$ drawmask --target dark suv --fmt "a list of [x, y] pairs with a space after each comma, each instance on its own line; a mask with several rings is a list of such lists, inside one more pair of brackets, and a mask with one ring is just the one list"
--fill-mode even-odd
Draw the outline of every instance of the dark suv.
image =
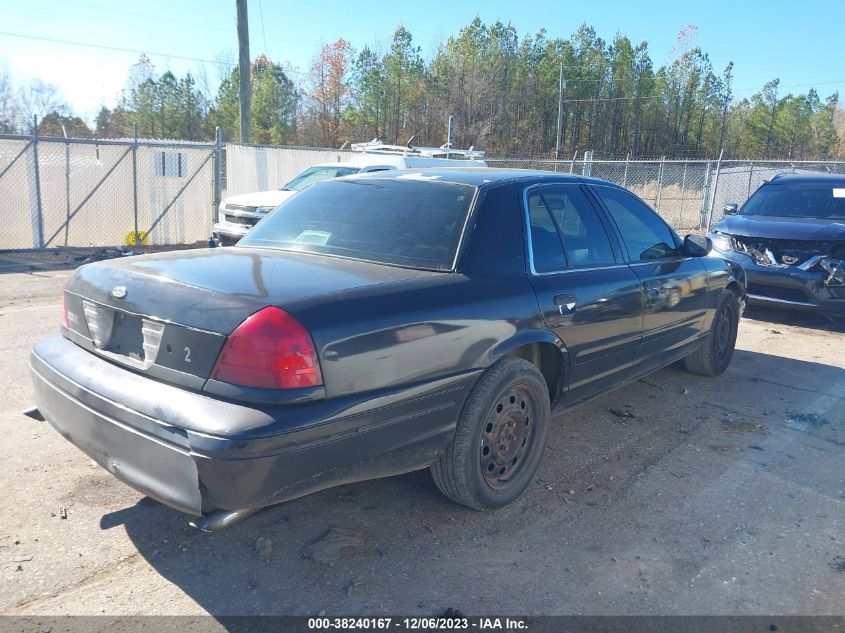
[[739, 210], [733, 203], [725, 207], [726, 217], [714, 227], [711, 233], [714, 248], [719, 254], [740, 264], [746, 271], [749, 302], [820, 312], [830, 317], [845, 317], [845, 175], [780, 174], [763, 184]]

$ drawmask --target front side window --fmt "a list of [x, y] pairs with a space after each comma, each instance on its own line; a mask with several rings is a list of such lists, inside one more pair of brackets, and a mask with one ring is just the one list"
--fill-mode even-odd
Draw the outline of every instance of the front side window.
[[841, 220], [845, 219], [845, 182], [839, 187], [822, 184], [773, 184], [762, 185], [743, 206], [740, 215], [752, 215]]
[[639, 199], [623, 190], [609, 187], [595, 186], [594, 191], [604, 203], [617, 226], [632, 262], [647, 261], [678, 255], [678, 250], [673, 233], [666, 223], [651, 209]]
[[321, 167], [317, 166], [306, 170], [282, 187], [282, 190], [299, 191], [310, 185], [321, 181], [354, 174], [361, 170], [356, 167], [330, 166]]
[[331, 180], [316, 184], [295, 195], [260, 222], [239, 244], [248, 247], [270, 247], [290, 251], [341, 256], [353, 259], [432, 270], [450, 270], [453, 266], [463, 229], [476, 191], [475, 187], [460, 184], [404, 178], [371, 178]]
[[607, 233], [597, 211], [582, 189], [576, 185], [550, 185], [531, 189], [527, 198], [532, 254], [535, 272], [548, 272], [565, 268], [614, 264], [615, 258]]

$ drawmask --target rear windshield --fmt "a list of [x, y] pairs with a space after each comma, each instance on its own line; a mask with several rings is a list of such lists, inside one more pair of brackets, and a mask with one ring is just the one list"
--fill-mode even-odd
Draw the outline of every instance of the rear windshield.
[[342, 256], [355, 259], [432, 270], [451, 270], [475, 190], [470, 186], [404, 177], [330, 180], [310, 187], [290, 198], [255, 227], [239, 244], [246, 246], [274, 247], [285, 250]]
[[299, 191], [312, 184], [325, 180], [350, 175], [357, 173], [360, 169], [356, 167], [332, 166], [324, 167], [312, 167], [306, 170], [285, 185], [281, 190]]
[[741, 215], [751, 215], [845, 220], [845, 185], [839, 187], [817, 184], [772, 184], [763, 186], [742, 206]]

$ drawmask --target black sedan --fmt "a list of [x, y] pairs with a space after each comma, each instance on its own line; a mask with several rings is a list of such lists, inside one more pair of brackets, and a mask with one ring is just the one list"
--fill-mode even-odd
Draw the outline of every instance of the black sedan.
[[801, 310], [816, 311], [831, 317], [845, 316], [845, 175], [782, 174], [762, 185], [740, 209], [734, 203], [725, 207], [726, 217], [714, 227], [711, 237], [717, 253], [743, 266], [747, 274], [749, 302]]
[[186, 513], [202, 516], [200, 528], [216, 530], [263, 507], [334, 485], [430, 467], [437, 487], [450, 499], [475, 509], [493, 509], [515, 500], [530, 483], [542, 456], [551, 413], [605, 392], [680, 359], [695, 373], [713, 376], [723, 372], [731, 360], [745, 295], [742, 268], [709, 254], [709, 239], [692, 235], [683, 240], [639, 198], [612, 183], [550, 173], [478, 169], [380, 172], [316, 184], [282, 205], [235, 247], [155, 254], [81, 266], [67, 282], [61, 335], [38, 343], [30, 355], [38, 409], [58, 431], [114, 475], [144, 493]]

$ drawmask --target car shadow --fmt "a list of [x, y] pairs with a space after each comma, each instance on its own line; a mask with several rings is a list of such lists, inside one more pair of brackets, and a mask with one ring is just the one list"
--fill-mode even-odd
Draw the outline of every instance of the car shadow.
[[[333, 488], [265, 509], [238, 524], [216, 533], [204, 533], [188, 525], [191, 518], [146, 497], [134, 505], [103, 516], [99, 526], [104, 530], [122, 527], [150, 566], [226, 625], [225, 616], [280, 614], [316, 614], [325, 609], [331, 613], [344, 612], [344, 602], [357, 611], [387, 612], [389, 601], [359, 603], [367, 594], [363, 588], [378, 574], [396, 575], [398, 568], [418, 560], [420, 548], [427, 549], [438, 537], [435, 531], [446, 522], [473, 525], [483, 521], [483, 515], [449, 502], [438, 492], [426, 470], [413, 473]], [[434, 605], [421, 600], [416, 605], [420, 613], [439, 612], [451, 605]]]
[[748, 305], [742, 317], [755, 321], [813, 329], [832, 332], [845, 333], [845, 318], [829, 318], [816, 313], [782, 309], [753, 305]]
[[[227, 627], [226, 616], [281, 614], [311, 615], [342, 613], [377, 614], [439, 615], [454, 607], [470, 614], [488, 605], [477, 597], [508, 596], [509, 574], [492, 575], [487, 586], [479, 589], [477, 579], [487, 566], [523, 574], [522, 582], [531, 582], [532, 566], [547, 555], [568, 562], [546, 580], [557, 589], [590, 572], [590, 564], [599, 548], [613, 547], [614, 538], [633, 538], [627, 524], [650, 524], [665, 511], [629, 498], [675, 449], [700, 461], [684, 466], [712, 479], [690, 478], [696, 488], [711, 486], [723, 470], [711, 471], [715, 459], [725, 466], [760, 455], [765, 440], [787, 432], [783, 420], [818, 398], [819, 385], [845, 382], [844, 368], [737, 349], [732, 366], [724, 376], [706, 380], [673, 366], [553, 418], [546, 456], [536, 480], [518, 501], [494, 513], [476, 512], [450, 502], [439, 493], [426, 471], [342, 486], [265, 509], [240, 524], [210, 535], [188, 526], [189, 517], [148, 499], [102, 517], [101, 530], [124, 529], [141, 556], [160, 574]], [[765, 402], [765, 420], [756, 425], [725, 412]], [[766, 375], [793, 386], [788, 398], [773, 399]], [[500, 604], [502, 612], [520, 612], [520, 591]], [[654, 545], [648, 532], [640, 544], [645, 550]], [[674, 533], [681, 528], [667, 524], [654, 528]], [[682, 485], [678, 474], [674, 473], [667, 485]], [[738, 449], [713, 452], [729, 443]], [[548, 610], [567, 608], [550, 601]], [[597, 481], [609, 482], [606, 489], [592, 484]]]

